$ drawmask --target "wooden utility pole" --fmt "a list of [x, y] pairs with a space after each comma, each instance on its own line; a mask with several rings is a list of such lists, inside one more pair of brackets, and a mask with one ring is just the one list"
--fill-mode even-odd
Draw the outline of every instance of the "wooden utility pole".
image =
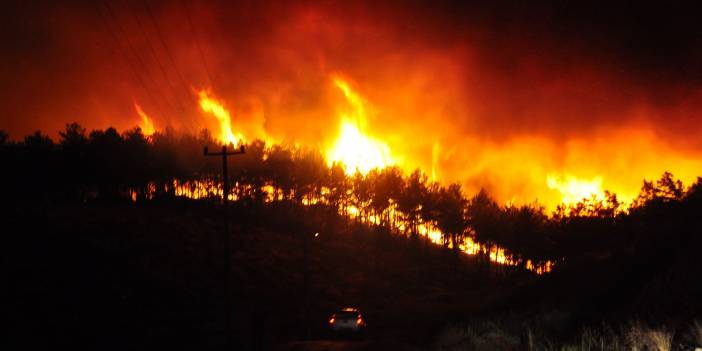
[[228, 206], [229, 187], [227, 162], [228, 156], [244, 154], [245, 150], [242, 144], [238, 150], [231, 151], [227, 151], [227, 146], [223, 145], [220, 152], [209, 152], [207, 146], [204, 147], [204, 156], [222, 156], [222, 162], [223, 199], [222, 203], [224, 210], [224, 239], [223, 237], [224, 247], [225, 264], [224, 275], [224, 285], [226, 316], [225, 328], [226, 338], [226, 342], [228, 350], [233, 350], [233, 344], [231, 335], [231, 331], [232, 317], [231, 319], [232, 307], [230, 293], [230, 274], [231, 248], [229, 231]]

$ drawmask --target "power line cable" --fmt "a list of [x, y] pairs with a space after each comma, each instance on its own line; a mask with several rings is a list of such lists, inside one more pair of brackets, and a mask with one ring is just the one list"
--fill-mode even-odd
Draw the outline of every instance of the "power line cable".
[[134, 77], [139, 84], [143, 89], [157, 110], [161, 118], [164, 118], [166, 115], [158, 103], [158, 102], [138, 71], [135, 65], [130, 58], [109, 22], [109, 20], [102, 11], [98, 2], [95, 2], [95, 8], [99, 15], [103, 20], [107, 29], [112, 39], [115, 43], [120, 53], [124, 58]]
[[158, 89], [159, 85], [154, 78], [150, 71], [148, 67], [139, 55], [126, 34], [126, 32], [118, 20], [108, 3], [104, 3], [105, 9], [106, 7], [108, 13], [113, 19], [118, 30], [123, 37], [125, 37], [125, 40], [129, 49], [132, 54], [143, 68], [145, 74], [156, 88], [157, 93], [164, 102], [169, 108], [169, 109], [174, 111], [176, 110], [167, 98], [166, 98], [161, 89]]
[[166, 82], [171, 93], [176, 100], [176, 104], [180, 110], [181, 114], [186, 114], [186, 112], [169, 76], [159, 58], [153, 45], [152, 44], [149, 36], [137, 14], [137, 11], [134, 11], [129, 2], [127, 2], [127, 6], [139, 28], [142, 34], [145, 39], [150, 51], [156, 62], [158, 67]]
[[184, 4], [186, 17], [192, 35], [199, 53], [200, 57], [202, 61], [208, 82], [209, 87], [213, 87], [213, 83], [214, 81], [210, 73], [206, 59], [193, 25], [190, 15], [192, 9], [191, 5], [188, 0], [183, 0], [180, 2]]
[[181, 72], [178, 67], [172, 54], [165, 40], [161, 30], [148, 2], [149, 1], [144, 0], [144, 4], [151, 21], [156, 29], [157, 35], [161, 43], [164, 48], [167, 55], [177, 74], [182, 85], [188, 94], [188, 96], [192, 96], [192, 95], [188, 88], [188, 85], [185, 81]]
[[189, 101], [193, 102], [197, 109], [197, 102], [189, 88], [189, 87], [184, 78], [166, 42], [161, 29], [156, 19], [150, 6], [148, 1], [144, 0], [144, 4], [148, 15], [153, 24], [156, 31], [158, 37], [166, 53], [168, 58], [176, 73], [178, 77], [182, 87], [189, 98]]

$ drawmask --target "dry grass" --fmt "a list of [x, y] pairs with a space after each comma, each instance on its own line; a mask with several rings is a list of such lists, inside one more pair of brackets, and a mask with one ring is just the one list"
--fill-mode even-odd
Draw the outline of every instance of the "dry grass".
[[[447, 328], [437, 341], [434, 350], [439, 351], [482, 350], [515, 350], [574, 351], [672, 351], [674, 333], [665, 328], [652, 328], [636, 321], [623, 329], [616, 329], [604, 324], [598, 328], [587, 328], [582, 330], [574, 343], [563, 344], [551, 339], [549, 336], [536, 333], [529, 328], [525, 330], [522, 338], [495, 323], [488, 322], [481, 325], [455, 326]], [[698, 322], [691, 327], [691, 337], [698, 345], [702, 340], [702, 323]]]
[[606, 325], [602, 325], [602, 327], [598, 329], [594, 329], [586, 328], [581, 334], [579, 347], [572, 349], [583, 350], [624, 350], [624, 342], [622, 342], [620, 337], [613, 329]]
[[669, 351], [672, 349], [673, 333], [665, 329], [653, 329], [636, 323], [631, 325], [625, 336], [630, 350], [635, 351]]
[[702, 347], [702, 322], [698, 321], [695, 321], [692, 325], [690, 329], [690, 337], [692, 342], [698, 347]]
[[668, 351], [672, 349], [673, 334], [665, 330], [649, 330], [647, 334], [648, 339], [649, 343], [649, 348], [656, 351]]

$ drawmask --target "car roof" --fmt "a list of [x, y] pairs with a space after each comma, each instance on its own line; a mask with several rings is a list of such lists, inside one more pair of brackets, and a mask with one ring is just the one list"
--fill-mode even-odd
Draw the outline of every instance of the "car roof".
[[356, 308], [347, 307], [339, 310], [336, 312], [344, 312], [348, 313], [351, 312], [360, 313], [360, 310]]

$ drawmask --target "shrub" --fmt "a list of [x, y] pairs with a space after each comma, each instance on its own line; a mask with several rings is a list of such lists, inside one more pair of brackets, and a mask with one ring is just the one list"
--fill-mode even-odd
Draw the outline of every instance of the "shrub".
[[625, 336], [629, 349], [633, 351], [670, 351], [672, 347], [673, 334], [665, 329], [653, 329], [634, 322], [626, 332]]
[[702, 347], [702, 322], [698, 321], [695, 321], [692, 325], [689, 332], [691, 341], [696, 347]]

